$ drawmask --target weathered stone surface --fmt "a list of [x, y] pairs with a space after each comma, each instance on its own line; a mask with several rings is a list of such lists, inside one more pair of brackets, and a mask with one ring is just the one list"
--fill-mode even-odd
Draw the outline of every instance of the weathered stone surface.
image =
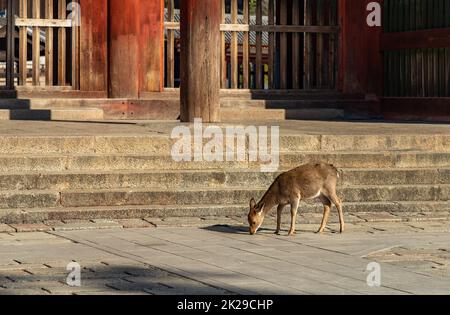
[[[248, 202], [251, 197], [260, 198], [279, 173], [260, 173], [260, 162], [176, 162], [170, 155], [173, 140], [170, 135], [174, 127], [191, 126], [174, 122], [141, 122], [113, 124], [87, 124], [52, 122], [17, 122], [12, 125], [8, 122], [0, 127], [0, 194], [0, 223], [30, 223], [56, 221], [75, 219], [87, 220], [106, 219], [139, 219], [137, 225], [143, 225], [141, 219], [148, 217], [187, 217], [200, 218], [206, 216], [229, 215], [239, 216], [248, 212]], [[450, 210], [450, 129], [443, 125], [402, 125], [331, 122], [310, 122], [286, 121], [279, 124], [268, 124], [262, 121], [254, 127], [279, 125], [281, 134], [280, 143], [280, 171], [289, 169], [304, 163], [322, 161], [335, 164], [340, 170], [339, 194], [344, 201], [344, 208], [349, 220], [363, 220], [356, 214], [365, 212], [397, 214], [403, 212], [402, 220], [414, 220], [414, 213], [410, 219], [406, 213], [423, 212], [444, 212]], [[323, 210], [321, 203], [302, 204], [300, 210], [306, 221], [319, 219]], [[206, 224], [213, 225], [217, 222], [213, 218], [202, 220]], [[378, 214], [377, 221], [392, 218]], [[105, 227], [129, 225], [116, 222]], [[254, 108], [264, 108], [261, 101]]]
[[60, 197], [58, 192], [24, 191], [6, 191], [4, 192], [0, 192], [0, 208], [6, 209], [11, 208], [25, 208], [48, 207], [56, 207], [59, 203]]
[[52, 229], [51, 227], [42, 223], [43, 224], [11, 224], [10, 226], [16, 230], [16, 232], [34, 232], [51, 231]]
[[0, 233], [10, 233], [17, 232], [15, 231], [17, 230], [12, 227], [8, 225], [4, 224], [0, 224]]

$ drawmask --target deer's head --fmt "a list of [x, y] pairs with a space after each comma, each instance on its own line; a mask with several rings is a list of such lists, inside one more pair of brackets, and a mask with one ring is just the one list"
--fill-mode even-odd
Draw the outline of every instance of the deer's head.
[[248, 220], [250, 228], [249, 231], [251, 235], [255, 235], [263, 223], [265, 215], [263, 209], [264, 211], [264, 203], [261, 203], [257, 204], [255, 200], [255, 199], [252, 198], [250, 202], [250, 211], [248, 215]]

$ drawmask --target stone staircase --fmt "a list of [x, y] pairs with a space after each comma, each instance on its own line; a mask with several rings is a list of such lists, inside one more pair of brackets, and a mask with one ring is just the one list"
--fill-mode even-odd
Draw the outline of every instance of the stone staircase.
[[[34, 223], [49, 220], [94, 219], [115, 219], [157, 217], [241, 216], [248, 211], [248, 202], [251, 197], [260, 198], [277, 174], [260, 172], [260, 164], [251, 162], [175, 162], [170, 155], [172, 140], [167, 135], [62, 136], [0, 136], [0, 223]], [[340, 193], [347, 213], [358, 212], [434, 212], [450, 210], [450, 136], [444, 135], [300, 135], [281, 135], [281, 145], [280, 170], [286, 170], [310, 161], [323, 161], [335, 164], [341, 171]], [[302, 204], [301, 212], [322, 212], [320, 204]]]
[[[320, 120], [365, 119], [378, 118], [378, 102], [367, 100], [361, 95], [346, 95], [333, 91], [275, 91], [221, 90], [221, 118], [225, 122], [260, 121], [282, 121], [287, 119]], [[156, 93], [149, 93], [140, 99], [64, 98], [6, 98], [0, 100], [0, 120], [78, 121], [125, 120], [178, 120], [180, 113], [179, 90], [170, 90]]]

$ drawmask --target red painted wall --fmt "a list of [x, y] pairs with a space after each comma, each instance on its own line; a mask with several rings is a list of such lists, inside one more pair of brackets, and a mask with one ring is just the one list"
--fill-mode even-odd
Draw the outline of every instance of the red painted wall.
[[[375, 94], [381, 97], [382, 91], [382, 80], [383, 76], [382, 67], [382, 58], [380, 42], [382, 27], [369, 27], [366, 21], [368, 13], [366, 5], [374, 0], [340, 0], [339, 6], [340, 18], [340, 24], [342, 28], [341, 42], [340, 81], [340, 88], [344, 93], [353, 94], [362, 94], [366, 95]], [[378, 1], [382, 6], [382, 1]]]
[[109, 93], [109, 97], [130, 97], [137, 98], [141, 92], [161, 91], [163, 83], [163, 0], [109, 0]]
[[83, 91], [94, 91], [107, 92], [108, 80], [107, 49], [107, 0], [80, 0], [81, 12], [80, 43], [80, 89]]

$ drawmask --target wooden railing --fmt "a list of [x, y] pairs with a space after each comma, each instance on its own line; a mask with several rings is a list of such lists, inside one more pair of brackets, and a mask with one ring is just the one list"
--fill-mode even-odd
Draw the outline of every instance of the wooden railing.
[[[252, 6], [253, 1], [244, 0], [240, 6], [238, 0], [224, 0], [222, 4], [221, 45], [222, 54], [221, 61], [221, 88], [242, 89], [334, 89], [336, 85], [338, 62], [338, 38], [339, 34], [337, 4], [337, 0], [259, 0]], [[179, 12], [174, 6], [174, 0], [167, 0], [166, 5], [166, 20], [165, 24], [166, 36], [166, 87], [175, 87], [177, 70], [175, 61], [178, 53], [177, 37], [179, 37]]]
[[[79, 14], [76, 0], [69, 1], [75, 6], [68, 8], [68, 0], [19, 0], [19, 6], [18, 17], [15, 21], [15, 26], [19, 28], [19, 62], [18, 85], [23, 87], [30, 86], [36, 87], [40, 86], [79, 89]], [[28, 49], [30, 32], [32, 37], [31, 44], [31, 80], [29, 73], [29, 54]], [[41, 56], [45, 54], [45, 62], [41, 63]], [[70, 11], [72, 15], [68, 19]]]

